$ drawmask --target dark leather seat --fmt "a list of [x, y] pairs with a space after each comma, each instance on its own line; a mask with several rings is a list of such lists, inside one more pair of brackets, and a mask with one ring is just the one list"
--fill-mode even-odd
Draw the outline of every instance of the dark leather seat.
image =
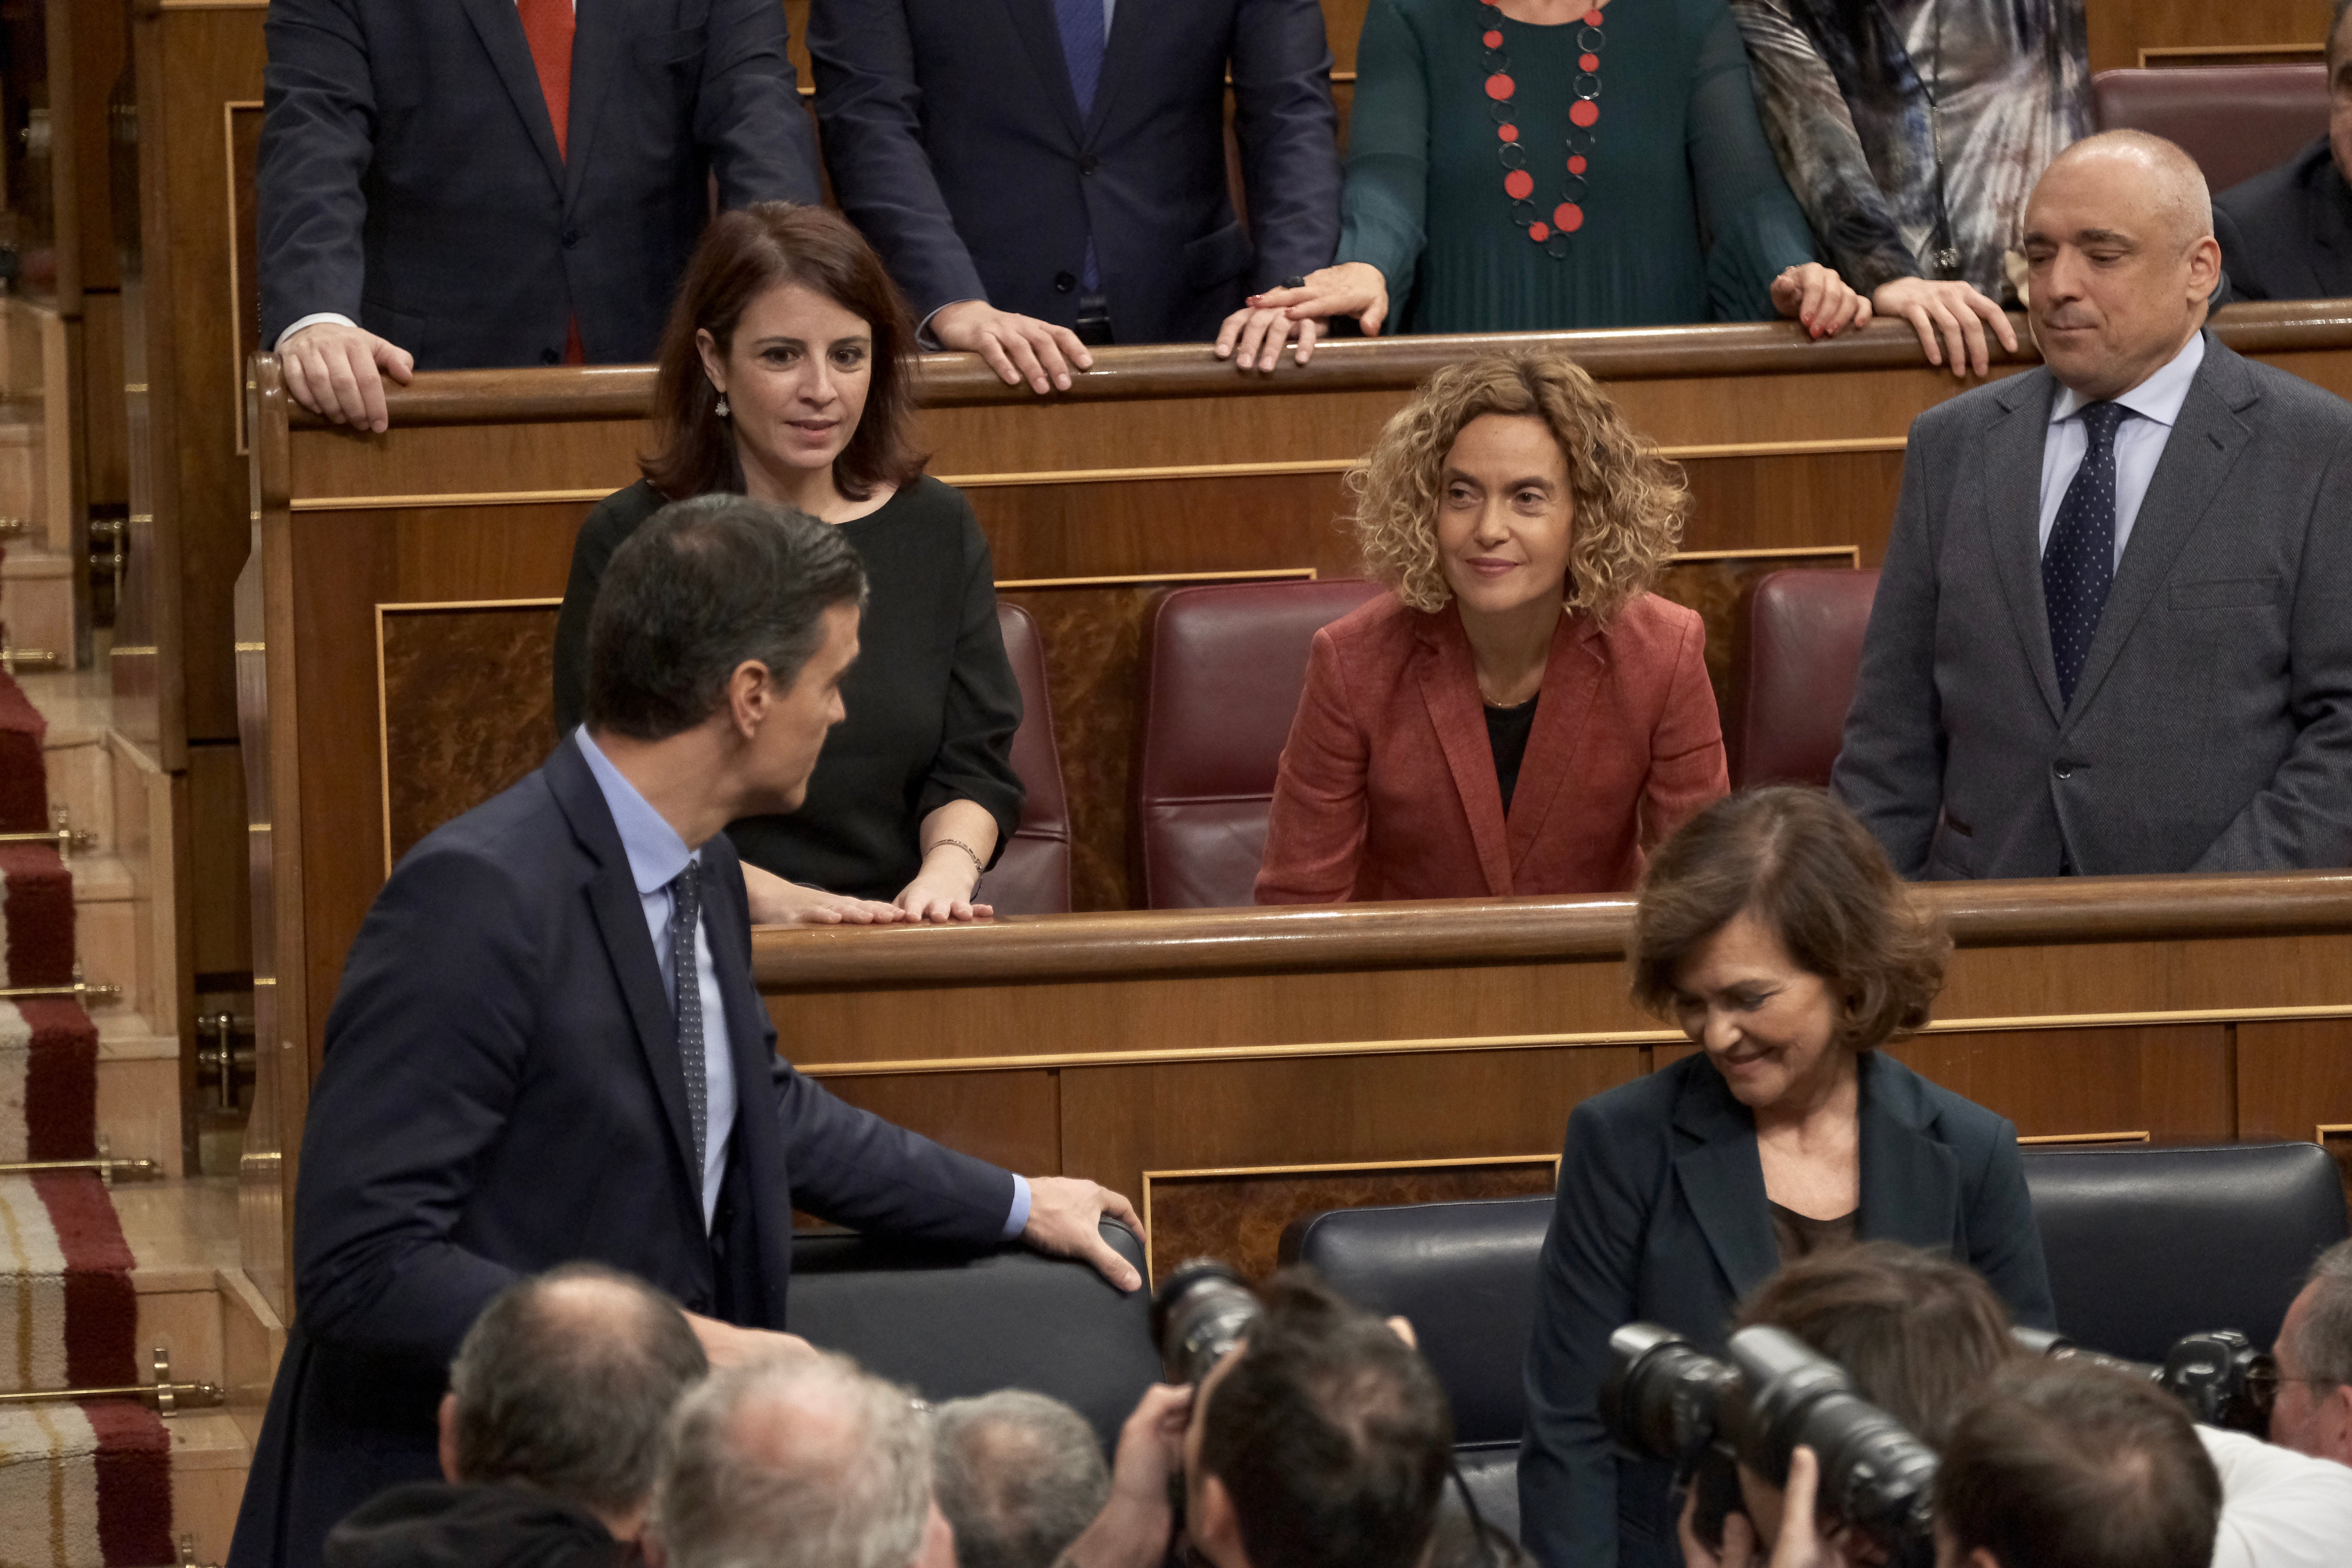
[[1066, 913], [1071, 908], [1072, 829], [1057, 748], [1042, 643], [1034, 619], [1022, 607], [1000, 601], [996, 611], [1005, 648], [1023, 699], [1024, 719], [1014, 737], [1011, 760], [1026, 790], [1021, 825], [987, 876], [982, 895], [1000, 914]]
[[[1150, 1331], [1149, 1291], [1123, 1295], [1087, 1263], [1040, 1256], [1016, 1245], [982, 1253], [823, 1233], [795, 1237], [788, 1327], [817, 1346], [850, 1354], [870, 1372], [911, 1386], [933, 1403], [1015, 1386], [1063, 1399], [1086, 1415], [1110, 1453], [1120, 1427], [1160, 1370]], [[1147, 1265], [1141, 1243], [1124, 1227], [1105, 1222], [1101, 1235], [1141, 1273]]]
[[2168, 1147], [2124, 1146], [2027, 1150], [2025, 1172], [2047, 1258], [2060, 1330], [2087, 1348], [2156, 1363], [2180, 1335], [2201, 1331], [2234, 1328], [2268, 1349], [2314, 1256], [2347, 1234], [2347, 1199], [2336, 1165], [2316, 1143], [2280, 1142]]
[[1878, 570], [1796, 569], [1766, 574], [1751, 588], [1745, 619], [1746, 636], [1735, 644], [1730, 722], [1726, 727], [1734, 788], [1782, 782], [1827, 786], [1853, 695], [1864, 639], [1879, 576]]
[[2216, 194], [2282, 162], [2327, 131], [2329, 109], [2326, 66], [2311, 63], [2111, 70], [2096, 73], [2092, 81], [2094, 121], [2101, 131], [2128, 128], [2148, 132], [2177, 142], [2197, 161]]
[[1171, 590], [1153, 605], [1145, 630], [1144, 690], [1132, 821], [1138, 885], [1143, 908], [1156, 909], [1251, 905], [1278, 762], [1297, 705], [1313, 634], [1383, 591], [1366, 580], [1262, 582]]
[[1531, 1197], [1328, 1211], [1297, 1220], [1282, 1236], [1280, 1258], [1313, 1266], [1338, 1292], [1372, 1311], [1410, 1319], [1423, 1352], [1449, 1394], [1455, 1422], [1456, 1462], [1486, 1521], [1516, 1538], [1518, 1517], [1516, 1465], [1524, 1420], [1522, 1367], [1534, 1317], [1538, 1255], [1555, 1205], [1549, 1194]]

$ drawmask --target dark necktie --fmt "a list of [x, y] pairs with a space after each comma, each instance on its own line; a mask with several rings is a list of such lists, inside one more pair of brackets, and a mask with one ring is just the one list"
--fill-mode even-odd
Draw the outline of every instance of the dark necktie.
[[[1082, 122], [1090, 115], [1106, 49], [1103, 0], [1054, 0], [1054, 11], [1072, 89]], [[1100, 287], [1099, 268], [1094, 243], [1089, 234], [1082, 268], [1082, 284], [1089, 294]]]
[[2116, 520], [2116, 479], [2114, 444], [2116, 429], [2131, 411], [2117, 403], [2103, 402], [2086, 405], [2080, 415], [2087, 438], [2087, 450], [2061, 502], [2042, 559], [2042, 569], [2052, 647], [2063, 701], [2070, 703], [2113, 581]]
[[704, 1174], [708, 1111], [702, 1007], [697, 952], [699, 912], [699, 865], [691, 861], [673, 882], [672, 957], [676, 988], [677, 1033], [686, 1087], [693, 1148], [693, 1173], [698, 1201]]

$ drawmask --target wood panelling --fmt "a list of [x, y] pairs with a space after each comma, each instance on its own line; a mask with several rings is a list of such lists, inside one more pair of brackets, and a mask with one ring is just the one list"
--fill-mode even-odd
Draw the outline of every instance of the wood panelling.
[[1636, 1048], [1602, 1047], [1404, 1058], [1171, 1064], [1063, 1070], [1063, 1172], [1092, 1178], [1136, 1197], [1146, 1171], [1491, 1157], [1499, 1152], [1544, 1153], [1558, 1149], [1569, 1110], [1583, 1099], [1639, 1075], [1643, 1063]]
[[[1049, 1069], [992, 1073], [882, 1077], [833, 1079], [826, 1087], [845, 1101], [901, 1125], [926, 1124], [926, 1130], [953, 1148], [1024, 1173], [1051, 1173], [1062, 1168], [1059, 1075]], [[821, 1043], [786, 1039], [782, 1044], [787, 1057], [825, 1048]]]
[[239, 747], [234, 742], [205, 742], [189, 747], [189, 811], [193, 837], [189, 847], [192, 973], [212, 977], [207, 988], [218, 989], [223, 980], [233, 985], [252, 970], [248, 832], [245, 820], [246, 792]]
[[2158, 1139], [2230, 1139], [2238, 1131], [2229, 1026], [2218, 1023], [2128, 1027], [2026, 1030], [1990, 1034], [1935, 1035], [1904, 1043], [1890, 1051], [1926, 1077], [1979, 1103], [2006, 1108], [2023, 1135], [2084, 1135], [2143, 1130]]
[[425, 835], [520, 780], [541, 763], [557, 740], [551, 679], [557, 607], [540, 600], [472, 607], [379, 605], [382, 724], [387, 863], [394, 863]]
[[1205, 1256], [1228, 1261], [1256, 1279], [1276, 1268], [1282, 1232], [1293, 1220], [1318, 1212], [1339, 1208], [1527, 1196], [1554, 1190], [1559, 1155], [1546, 1152], [1503, 1159], [1304, 1168], [1288, 1165], [1195, 1172], [1145, 1172], [1137, 1203], [1149, 1228], [1149, 1258], [1155, 1282], [1186, 1260]]
[[2226, 50], [2249, 45], [2315, 44], [2324, 40], [2328, 9], [2309, 0], [2250, 0], [2244, 4], [2218, 8], [2190, 0], [2105, 0], [2087, 7], [2091, 61], [2094, 71], [2137, 66], [2141, 49], [2203, 46]]
[[[891, 1079], [894, 1110], [917, 1127], [969, 1129], [961, 1084], [1056, 1074], [1062, 1166], [1133, 1186], [1142, 1170], [1474, 1156], [1550, 1147], [1574, 1098], [1639, 1070], [1646, 1048], [1675, 1037], [1626, 1004], [1617, 949], [1622, 901], [1536, 900], [1347, 910], [1074, 916], [993, 928], [762, 935], [758, 954], [774, 1016], [799, 1062], [841, 1084]], [[274, 1144], [256, 1147], [257, 1162], [296, 1149], [308, 1073], [349, 942], [383, 879], [386, 850], [375, 629], [378, 607], [560, 596], [578, 522], [596, 498], [633, 479], [651, 377], [641, 368], [447, 373], [394, 394], [394, 429], [366, 437], [291, 417], [268, 357], [256, 362], [253, 475], [260, 511], [244, 639], [254, 647], [247, 746], [268, 874], [257, 881], [257, 972], [275, 980]], [[1185, 347], [1107, 350], [1074, 395], [1045, 403], [1003, 388], [962, 355], [928, 360], [921, 379], [935, 471], [965, 481], [1006, 581], [1353, 568], [1337, 476], [1429, 369], [1504, 337], [1337, 343], [1303, 371], [1249, 380]], [[1817, 344], [1768, 324], [1549, 336], [1601, 375], [1648, 435], [1685, 459], [1696, 500], [1686, 547], [1697, 551], [1843, 550], [1879, 558], [1909, 419], [1958, 390], [1897, 327]], [[2352, 914], [2313, 904], [2333, 883], [2292, 879], [1927, 890], [1961, 938], [1943, 1016], [1994, 1036], [2084, 1022], [2116, 1030], [2231, 1024], [2344, 1004], [2327, 977], [2350, 972]], [[1122, 860], [1120, 693], [1133, 689], [1129, 640], [1148, 584], [1018, 590], [1056, 628], [1065, 733], [1084, 738], [1083, 787], [1109, 804], [1087, 841], [1095, 896], [1107, 897]], [[2021, 1121], [2064, 1133], [2196, 1122], [2168, 1083], [2198, 1081], [2168, 1035], [2096, 1049], [2137, 1065], [2114, 1094], [2028, 1118], [2039, 1055], [2071, 1052], [2073, 1035], [1998, 1049], [1984, 1059], [2027, 1063], [1987, 1079]], [[2225, 311], [2224, 341], [2352, 387], [2352, 311], [2325, 304]], [[431, 711], [427, 676], [456, 668], [482, 701], [537, 699], [545, 675], [418, 658], [400, 681], [404, 711]], [[929, 973], [826, 978], [861, 954], [936, 956]], [[486, 773], [467, 787], [418, 778], [421, 826], [494, 782]], [[1689, 596], [1721, 606], [1753, 563], [1701, 567]], [[455, 773], [486, 752], [471, 742], [428, 764]], [[2163, 1009], [2224, 1009], [2223, 1017], [2141, 1017]], [[1361, 949], [1322, 952], [1326, 930]]]
[[2236, 1092], [2242, 1136], [2311, 1140], [2320, 1125], [2352, 1125], [2352, 1019], [2242, 1023], [2237, 1027]]

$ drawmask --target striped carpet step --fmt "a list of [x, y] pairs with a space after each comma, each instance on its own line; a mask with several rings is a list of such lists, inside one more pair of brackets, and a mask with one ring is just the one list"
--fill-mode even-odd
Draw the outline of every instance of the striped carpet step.
[[[136, 1400], [0, 1405], [0, 1564], [9, 1568], [151, 1568], [173, 1562], [171, 1438], [162, 1418]], [[0, 1392], [129, 1384], [141, 1381], [137, 1295], [130, 1274], [133, 1259], [107, 1187], [93, 1172], [0, 1174]], [[95, 1152], [98, 1033], [86, 1013], [72, 998], [0, 999], [0, 1163], [85, 1158]], [[73, 977], [75, 910], [70, 872], [52, 847], [0, 845], [0, 975], [9, 986], [66, 984]], [[47, 825], [45, 723], [12, 678], [0, 671], [0, 831], [38, 830]]]

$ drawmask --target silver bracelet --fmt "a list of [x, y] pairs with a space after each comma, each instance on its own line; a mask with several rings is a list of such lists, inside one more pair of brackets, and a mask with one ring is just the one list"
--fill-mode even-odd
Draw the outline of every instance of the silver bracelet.
[[985, 871], [985, 865], [982, 858], [972, 847], [958, 838], [943, 837], [935, 841], [930, 847], [933, 850], [941, 846], [952, 846], [961, 850], [971, 858], [975, 870], [975, 890], [979, 880]]

